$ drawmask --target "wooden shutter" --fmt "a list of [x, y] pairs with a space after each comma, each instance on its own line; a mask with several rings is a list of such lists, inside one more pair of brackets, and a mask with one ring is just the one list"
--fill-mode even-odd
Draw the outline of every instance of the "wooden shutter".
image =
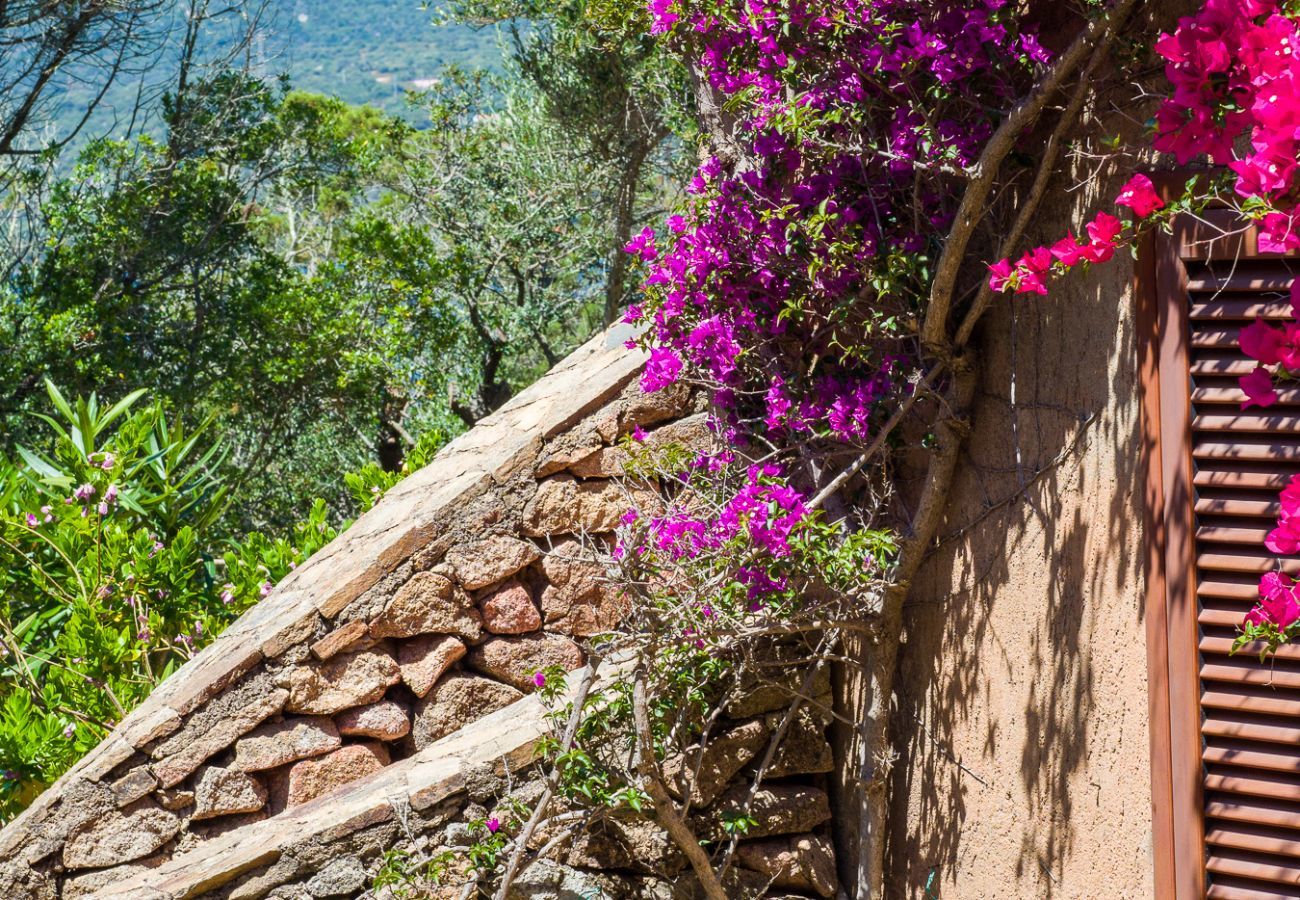
[[[1268, 900], [1300, 897], [1300, 647], [1285, 647], [1265, 663], [1247, 651], [1229, 656], [1236, 628], [1255, 601], [1259, 576], [1278, 564], [1262, 541], [1277, 519], [1277, 492], [1300, 467], [1300, 389], [1285, 389], [1275, 407], [1241, 411], [1237, 378], [1255, 366], [1239, 349], [1239, 330], [1257, 316], [1281, 322], [1291, 318], [1289, 291], [1300, 261], [1258, 255], [1252, 231], [1214, 212], [1211, 228], [1187, 219], [1170, 235], [1153, 236], [1141, 249], [1139, 337], [1147, 479], [1147, 630], [1150, 668], [1153, 817], [1157, 897]], [[1300, 576], [1300, 560], [1287, 560], [1283, 569]], [[1236, 228], [1232, 237], [1213, 236]]]

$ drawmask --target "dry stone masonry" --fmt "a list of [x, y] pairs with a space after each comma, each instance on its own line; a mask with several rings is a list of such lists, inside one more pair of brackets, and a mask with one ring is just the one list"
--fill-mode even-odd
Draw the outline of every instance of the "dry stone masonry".
[[[643, 359], [625, 348], [617, 328], [587, 344], [535, 385], [448, 447], [289, 578], [162, 686], [103, 742], [0, 833], [0, 898], [315, 898], [359, 896], [368, 890], [386, 850], [424, 852], [467, 844], [466, 822], [516, 801], [529, 802], [540, 786], [520, 776], [534, 760], [533, 745], [548, 727], [532, 675], [553, 665], [576, 674], [584, 665], [583, 639], [618, 626], [629, 604], [584, 547], [612, 531], [629, 502], [618, 439], [639, 425], [651, 446], [706, 441], [702, 419], [685, 390], [645, 396], [633, 381]], [[671, 787], [698, 809], [739, 810], [747, 801], [757, 823], [737, 850], [738, 884], [748, 895], [832, 897], [836, 884], [833, 852], [825, 833], [830, 814], [821, 779], [832, 767], [824, 717], [804, 709], [756, 791], [749, 779], [790, 698], [788, 690], [755, 689], [735, 707], [710, 745], [665, 765]], [[683, 897], [691, 896], [685, 861], [659, 829], [642, 821], [604, 822], [519, 878], [512, 897]]]

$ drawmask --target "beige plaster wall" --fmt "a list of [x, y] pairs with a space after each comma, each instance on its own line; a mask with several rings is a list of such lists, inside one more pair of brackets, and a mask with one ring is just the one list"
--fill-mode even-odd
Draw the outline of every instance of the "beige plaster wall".
[[[890, 896], [961, 898], [1124, 898], [1152, 896], [1145, 641], [1143, 615], [1141, 470], [1131, 260], [1121, 258], [1064, 283], [1048, 297], [1001, 302], [984, 324], [982, 379], [975, 420], [942, 542], [924, 567], [910, 608], [897, 697], [892, 848], [888, 867]], [[1108, 189], [1043, 216], [1050, 240], [1115, 193]]]

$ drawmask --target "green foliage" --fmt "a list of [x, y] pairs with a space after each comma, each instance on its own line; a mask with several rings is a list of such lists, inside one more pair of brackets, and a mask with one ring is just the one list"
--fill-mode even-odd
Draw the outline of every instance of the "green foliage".
[[401, 469], [395, 472], [386, 471], [371, 461], [358, 470], [344, 474], [344, 482], [355, 503], [362, 511], [369, 510], [393, 487], [410, 474], [426, 465], [446, 443], [445, 435], [437, 429], [422, 435], [405, 457]]
[[387, 894], [397, 900], [427, 896], [427, 889], [440, 885], [455, 862], [455, 854], [451, 851], [444, 851], [430, 858], [418, 861], [409, 853], [397, 847], [384, 852], [379, 870], [372, 882], [371, 889], [375, 891], [386, 888]]
[[0, 816], [9, 818], [95, 744], [162, 680], [335, 534], [320, 503], [287, 540], [255, 533], [236, 539], [219, 528], [227, 492], [218, 471], [222, 453], [205, 426], [189, 431], [168, 420], [161, 403], [142, 404], [140, 390], [107, 407], [94, 396], [70, 402], [50, 383], [46, 385], [53, 414], [39, 416], [47, 430], [43, 448], [21, 448], [17, 461], [0, 458], [0, 755]]

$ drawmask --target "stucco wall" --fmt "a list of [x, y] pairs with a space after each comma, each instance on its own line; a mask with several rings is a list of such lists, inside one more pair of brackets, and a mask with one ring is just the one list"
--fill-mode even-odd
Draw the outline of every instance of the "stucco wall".
[[[924, 567], [909, 609], [897, 697], [892, 850], [888, 869], [891, 896], [961, 898], [1052, 897], [1113, 898], [1151, 896], [1150, 802], [1142, 564], [1142, 504], [1131, 260], [1121, 258], [1064, 281], [1047, 297], [1000, 302], [984, 324], [982, 374], [975, 419], [941, 544]], [[1099, 192], [1047, 211], [1042, 237], [1051, 240], [1115, 194], [1109, 185]]]

